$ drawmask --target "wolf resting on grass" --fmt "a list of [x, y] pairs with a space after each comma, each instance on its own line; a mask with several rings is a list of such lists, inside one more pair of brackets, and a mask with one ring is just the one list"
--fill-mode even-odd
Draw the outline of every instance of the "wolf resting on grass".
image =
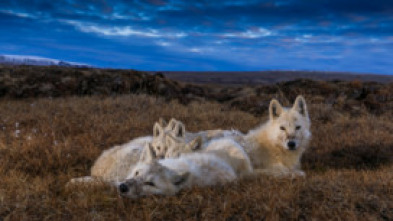
[[[168, 150], [165, 158], [178, 158], [191, 153], [198, 152], [206, 153], [215, 155], [219, 157], [230, 165], [235, 170], [236, 174], [240, 177], [251, 174], [253, 169], [249, 158], [247, 154], [244, 150], [242, 146], [238, 143], [231, 137], [220, 137], [216, 139], [213, 139], [207, 143], [203, 143], [203, 138], [199, 136], [195, 138], [188, 143], [183, 139], [176, 138], [168, 134], [167, 139], [167, 144]], [[143, 160], [139, 161], [143, 163]]]
[[[306, 102], [302, 96], [298, 96], [291, 108], [284, 108], [278, 101], [274, 99], [270, 102], [269, 111], [269, 120], [265, 123], [257, 128], [249, 131], [247, 134], [243, 134], [239, 131], [235, 130], [212, 130], [202, 131], [195, 133], [185, 132], [185, 126], [180, 122], [176, 122], [184, 130], [181, 134], [185, 134], [185, 139], [189, 140], [198, 136], [202, 136], [202, 151], [218, 146], [217, 144], [224, 141], [228, 143], [230, 139], [232, 144], [228, 146], [238, 145], [242, 146], [247, 153], [251, 161], [255, 173], [261, 173], [276, 176], [303, 176], [305, 175], [301, 168], [300, 161], [303, 153], [307, 148], [311, 138], [310, 123]], [[209, 144], [213, 142], [217, 143], [214, 146]], [[182, 148], [182, 153], [186, 150]]]
[[[243, 149], [239, 146], [233, 146], [231, 142], [225, 142], [219, 143], [224, 146], [223, 151], [219, 151], [220, 148], [216, 148], [216, 152], [212, 151], [204, 151], [204, 150], [182, 154], [179, 158], [168, 158], [157, 160], [154, 156], [153, 148], [149, 145], [146, 147], [148, 156], [144, 162], [139, 162], [133, 169], [126, 181], [122, 183], [117, 187], [122, 196], [132, 198], [136, 198], [149, 195], [173, 195], [183, 189], [195, 186], [208, 186], [227, 183], [232, 181], [239, 177], [236, 173], [244, 169], [244, 164], [239, 163], [239, 159], [231, 158], [231, 153], [236, 153], [236, 151], [230, 152], [231, 147]], [[248, 159], [247, 153], [244, 153], [244, 157]], [[198, 141], [203, 140], [199, 137]], [[228, 155], [226, 152], [229, 150]], [[194, 149], [198, 149], [196, 146]]]
[[130, 169], [137, 164], [137, 162], [145, 157], [144, 148], [145, 144], [148, 143], [158, 152], [153, 155], [157, 158], [163, 158], [168, 148], [166, 145], [167, 135], [170, 135], [174, 137], [181, 137], [184, 135], [178, 125], [176, 120], [172, 119], [166, 127], [164, 122], [161, 118], [160, 121], [155, 123], [153, 129], [153, 136], [147, 136], [134, 139], [129, 142], [122, 145], [116, 146], [104, 151], [95, 162], [91, 169], [91, 175], [89, 176], [72, 179], [68, 184], [87, 183], [101, 181], [108, 183], [115, 184], [125, 179], [128, 175]]
[[296, 99], [292, 108], [284, 108], [278, 101], [274, 99], [270, 102], [269, 111], [269, 119], [266, 123], [255, 129], [251, 130], [243, 136], [233, 138], [240, 143], [248, 154], [254, 167], [254, 172], [277, 176], [304, 176], [305, 174], [301, 169], [300, 161], [303, 153], [307, 148], [311, 138], [310, 125], [310, 121], [305, 100], [302, 96], [298, 96]]
[[241, 146], [230, 137], [223, 137], [212, 140], [202, 147], [202, 137], [198, 136], [188, 143], [184, 139], [174, 138], [168, 134], [167, 139], [169, 150], [165, 159], [157, 159], [154, 155], [154, 149], [150, 144], [146, 144], [147, 156], [144, 161], [142, 160], [133, 168], [126, 181], [117, 186], [120, 193], [124, 197], [136, 198], [141, 196], [158, 194], [161, 195], [173, 195], [182, 189], [194, 186], [205, 186], [226, 183], [250, 174], [252, 173], [252, 169], [251, 162], [247, 154]]

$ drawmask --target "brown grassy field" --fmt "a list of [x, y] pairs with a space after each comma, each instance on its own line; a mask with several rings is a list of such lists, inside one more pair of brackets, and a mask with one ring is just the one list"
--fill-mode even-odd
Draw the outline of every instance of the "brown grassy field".
[[175, 196], [169, 197], [156, 196], [135, 200], [119, 198], [115, 190], [104, 186], [100, 187], [66, 190], [65, 183], [73, 177], [88, 175], [93, 162], [104, 149], [123, 143], [135, 137], [151, 134], [153, 123], [160, 117], [168, 118], [174, 117], [183, 121], [189, 131], [219, 128], [227, 129], [235, 128], [245, 132], [268, 119], [265, 111], [252, 111], [249, 103], [257, 105], [277, 96], [283, 103], [291, 103], [296, 95], [293, 91], [283, 91], [258, 97], [258, 102], [249, 101], [241, 107], [214, 101], [194, 101], [186, 105], [160, 98], [144, 95], [95, 96], [48, 98], [29, 98], [18, 100], [7, 98], [0, 100], [0, 220], [393, 220], [393, 113], [390, 103], [375, 101], [378, 105], [369, 107], [366, 102], [350, 103], [340, 92], [333, 96], [335, 90], [328, 88], [325, 96], [305, 89], [296, 92], [304, 92], [309, 108], [312, 124], [313, 139], [302, 160], [302, 165], [308, 176], [303, 179], [274, 179], [266, 176], [252, 177], [222, 186], [186, 190]]

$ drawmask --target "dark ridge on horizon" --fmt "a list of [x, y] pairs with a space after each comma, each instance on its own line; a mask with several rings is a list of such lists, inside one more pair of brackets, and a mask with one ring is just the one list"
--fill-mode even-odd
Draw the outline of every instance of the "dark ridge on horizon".
[[[0, 66], [0, 99], [18, 99], [42, 97], [49, 97], [90, 96], [94, 95], [105, 96], [116, 96], [126, 94], [144, 94], [162, 97], [166, 100], [176, 100], [183, 105], [195, 101], [213, 101], [226, 104], [228, 108], [233, 108], [249, 112], [256, 115], [264, 113], [268, 106], [268, 102], [271, 97], [279, 97], [285, 95], [285, 100], [292, 100], [296, 94], [310, 94], [335, 105], [340, 105], [342, 110], [351, 110], [355, 115], [362, 107], [373, 113], [380, 113], [386, 109], [391, 109], [393, 100], [393, 81], [390, 77], [391, 84], [385, 79], [384, 83], [365, 81], [355, 79], [350, 81], [334, 80], [328, 81], [324, 80], [300, 79], [290, 80], [283, 75], [279, 78], [275, 75], [261, 83], [261, 79], [256, 78], [255, 82], [246, 84], [247, 79], [226, 78], [222, 79], [209, 77], [206, 84], [196, 84], [202, 80], [189, 83], [172, 79], [161, 73], [150, 73], [132, 70], [97, 69], [64, 67], [58, 66], [26, 66], [4, 67]], [[267, 83], [268, 80], [273, 81], [286, 80], [278, 83]], [[341, 105], [343, 99], [348, 102], [349, 106]]]
[[190, 83], [205, 84], [214, 84], [237, 85], [271, 84], [299, 79], [305, 79], [327, 81], [332, 81], [336, 80], [341, 81], [352, 81], [357, 80], [365, 82], [369, 81], [381, 83], [388, 83], [393, 82], [393, 75], [389, 75], [366, 73], [342, 72], [316, 71], [280, 71], [277, 70], [273, 71], [243, 71], [245, 72], [237, 71], [206, 71], [202, 72], [196, 71], [170, 71], [148, 72], [162, 75], [172, 79]]
[[157, 75], [181, 82], [197, 84], [205, 84], [229, 86], [234, 85], [238, 86], [243, 85], [268, 85], [282, 82], [298, 80], [299, 79], [307, 79], [317, 81], [357, 81], [366, 82], [389, 83], [393, 82], [393, 74], [389, 75], [369, 73], [365, 73], [347, 72], [343, 71], [339, 72], [329, 71], [288, 70], [277, 70], [255, 71], [149, 71], [127, 68], [128, 69], [116, 68], [111, 68], [97, 67], [85, 65], [35, 65], [13, 64], [0, 64], [0, 68], [10, 68], [12, 69], [41, 67], [47, 69], [59, 67], [60, 68], [68, 68], [77, 70], [108, 71], [111, 73], [122, 72], [136, 72]]

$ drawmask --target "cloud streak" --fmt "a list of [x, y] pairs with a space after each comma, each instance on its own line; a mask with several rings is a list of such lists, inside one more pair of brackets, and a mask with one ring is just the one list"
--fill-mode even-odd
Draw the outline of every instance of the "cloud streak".
[[71, 25], [75, 27], [82, 32], [99, 34], [106, 36], [115, 36], [124, 37], [133, 36], [151, 38], [181, 38], [186, 36], [186, 34], [182, 32], [170, 33], [166, 32], [164, 33], [159, 31], [155, 29], [150, 28], [145, 30], [140, 30], [132, 28], [134, 27], [128, 26], [108, 27], [89, 23], [85, 23], [74, 21], [62, 21], [65, 23]]

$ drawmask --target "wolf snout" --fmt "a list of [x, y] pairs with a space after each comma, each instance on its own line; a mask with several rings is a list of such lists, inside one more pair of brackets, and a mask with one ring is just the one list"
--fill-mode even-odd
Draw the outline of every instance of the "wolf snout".
[[127, 193], [129, 191], [129, 187], [125, 184], [123, 183], [119, 185], [119, 189], [120, 193]]
[[296, 148], [296, 142], [293, 141], [289, 141], [287, 144], [287, 145], [290, 151], [291, 150], [295, 150]]
[[140, 190], [139, 185], [139, 181], [134, 179], [129, 179], [122, 183], [117, 187], [118, 191], [121, 195], [131, 197], [131, 198], [136, 196], [139, 195]]

